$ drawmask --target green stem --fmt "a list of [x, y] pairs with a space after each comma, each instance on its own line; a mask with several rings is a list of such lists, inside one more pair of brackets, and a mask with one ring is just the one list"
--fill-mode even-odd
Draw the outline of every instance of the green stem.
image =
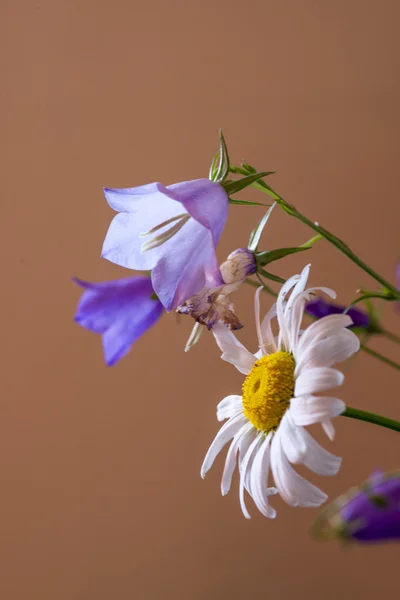
[[347, 407], [345, 411], [341, 416], [343, 416], [371, 423], [394, 430], [395, 431], [400, 431], [400, 422], [393, 419], [387, 418], [377, 414], [357, 409], [351, 407]]
[[[394, 298], [400, 300], [400, 291], [393, 285], [375, 271], [354, 253], [347, 244], [327, 230], [320, 226], [317, 222], [313, 222], [297, 210], [294, 206], [290, 204], [266, 183], [261, 179], [252, 185], [273, 197], [274, 199], [286, 213], [296, 218], [315, 231], [332, 244], [363, 270], [390, 292]], [[249, 174], [246, 170], [232, 166], [231, 170], [234, 172], [243, 172], [247, 175]]]
[[400, 299], [400, 293], [394, 285], [389, 282], [375, 271], [361, 259], [341, 240], [317, 224], [311, 221], [294, 208], [295, 207], [290, 206], [290, 211], [286, 210], [286, 202], [281, 199], [282, 202], [277, 201], [284, 210], [302, 222], [307, 225], [326, 239], [342, 252], [345, 255], [385, 288], [390, 291], [395, 298]]
[[400, 344], [400, 336], [398, 336], [395, 334], [394, 334], [391, 332], [384, 330], [381, 329], [379, 332], [381, 335], [394, 342], [398, 344]]
[[258, 288], [262, 285], [264, 289], [263, 290], [272, 296], [276, 298], [277, 298], [278, 294], [267, 285], [263, 282], [262, 283], [262, 284], [253, 280], [247, 279], [246, 278], [245, 282], [253, 287]]
[[360, 349], [388, 365], [393, 367], [398, 370], [400, 370], [400, 364], [397, 363], [391, 359], [366, 346], [365, 345], [361, 345]]

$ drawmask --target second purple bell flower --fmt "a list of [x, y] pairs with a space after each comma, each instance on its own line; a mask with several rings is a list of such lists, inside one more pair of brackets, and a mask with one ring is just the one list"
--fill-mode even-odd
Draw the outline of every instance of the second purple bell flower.
[[127, 278], [104, 282], [90, 283], [75, 278], [74, 281], [85, 290], [80, 299], [75, 316], [75, 321], [87, 329], [102, 336], [102, 340], [105, 360], [108, 366], [112, 366], [127, 354], [134, 343], [151, 327], [159, 320], [164, 310], [162, 305], [154, 294], [150, 278], [143, 276], [133, 276]]

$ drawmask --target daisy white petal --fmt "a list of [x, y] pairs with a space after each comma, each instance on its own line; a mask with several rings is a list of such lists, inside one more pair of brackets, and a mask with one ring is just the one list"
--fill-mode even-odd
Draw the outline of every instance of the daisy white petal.
[[324, 338], [339, 332], [341, 328], [345, 328], [352, 324], [352, 320], [348, 315], [338, 314], [333, 314], [322, 318], [310, 325], [302, 335], [298, 344], [295, 358], [298, 360], [300, 352], [304, 352], [308, 344], [315, 344]]
[[[347, 328], [352, 321], [347, 315], [335, 314], [322, 318], [302, 332], [301, 325], [305, 304], [312, 292], [318, 289], [335, 298], [335, 293], [328, 288], [313, 288], [305, 289], [309, 273], [309, 265], [302, 273], [291, 278], [283, 285], [276, 302], [261, 323], [259, 318], [260, 290], [256, 293], [255, 303], [256, 323], [259, 350], [253, 357], [231, 332], [218, 325], [214, 334], [223, 353], [222, 358], [234, 364], [246, 377], [242, 386], [242, 396], [228, 396], [218, 405], [217, 414], [219, 419], [229, 418], [212, 444], [203, 465], [202, 476], [211, 466], [216, 456], [227, 442], [233, 439], [227, 454], [220, 490], [225, 494], [230, 489], [233, 473], [238, 463], [240, 479], [239, 490], [240, 504], [245, 518], [251, 518], [244, 499], [246, 490], [262, 514], [270, 518], [275, 517], [275, 510], [269, 506], [268, 497], [277, 491], [290, 506], [317, 507], [327, 499], [325, 493], [301, 476], [292, 468], [291, 464], [301, 464], [317, 474], [327, 476], [336, 474], [342, 460], [321, 447], [303, 427], [319, 422], [331, 440], [335, 436], [331, 419], [346, 410], [343, 401], [335, 397], [319, 397], [319, 393], [341, 385], [345, 375], [331, 367], [358, 351], [359, 341]], [[278, 337], [274, 337], [271, 322], [276, 314], [279, 327]], [[276, 487], [268, 487], [269, 468]]]
[[281, 496], [286, 503], [292, 506], [313, 507], [319, 506], [327, 499], [327, 495], [318, 488], [299, 475], [291, 466], [283, 450], [278, 429], [272, 441], [271, 454], [271, 466], [276, 486]]
[[315, 344], [308, 344], [298, 361], [296, 367], [298, 374], [304, 368], [323, 366], [330, 366], [337, 363], [343, 362], [358, 351], [360, 347], [360, 342], [357, 336], [351, 331], [347, 329], [341, 329], [338, 333]]
[[316, 367], [309, 369], [304, 369], [298, 377], [295, 384], [295, 397], [318, 393], [342, 385], [344, 378], [344, 374], [335, 369], [328, 367]]
[[327, 436], [330, 440], [331, 441], [333, 441], [335, 436], [335, 429], [331, 419], [322, 419], [321, 422], [322, 427]]
[[303, 458], [307, 450], [307, 446], [299, 433], [299, 429], [294, 422], [291, 413], [291, 408], [285, 414], [280, 424], [279, 433], [283, 450], [289, 461], [293, 464], [299, 464], [303, 462]]
[[245, 456], [251, 444], [255, 438], [258, 434], [257, 430], [251, 425], [250, 431], [246, 432], [244, 436], [240, 442], [238, 449], [238, 466], [240, 471]]
[[323, 287], [318, 287], [316, 288], [310, 288], [298, 294], [293, 298], [296, 288], [293, 292], [290, 299], [287, 304], [286, 310], [287, 312], [290, 306], [290, 313], [288, 316], [289, 320], [288, 327], [290, 331], [290, 347], [293, 353], [296, 354], [296, 347], [299, 340], [299, 335], [300, 327], [306, 305], [310, 298], [312, 293], [316, 291], [323, 292], [332, 298], [336, 298], [336, 293], [329, 288]]
[[222, 427], [216, 436], [209, 449], [203, 462], [201, 470], [201, 476], [204, 478], [206, 474], [212, 466], [216, 457], [225, 445], [233, 438], [236, 433], [246, 422], [246, 420], [242, 413], [228, 420]]
[[304, 291], [309, 275], [311, 265], [309, 263], [303, 270], [299, 277], [298, 281], [294, 287], [286, 306], [285, 311], [289, 314], [293, 304], [299, 295], [301, 295]]
[[254, 454], [258, 447], [262, 441], [262, 433], [259, 433], [250, 446], [243, 460], [240, 470], [240, 478], [239, 495], [241, 508], [244, 515], [247, 519], [252, 518], [248, 511], [245, 502], [244, 493], [246, 488], [251, 494], [251, 489], [249, 484], [251, 469], [251, 465]]
[[255, 361], [254, 355], [251, 354], [236, 338], [232, 332], [224, 327], [221, 323], [217, 323], [213, 328], [212, 331], [216, 340], [217, 344], [223, 353], [221, 357], [224, 360], [232, 364], [242, 373], [247, 375], [250, 371]]
[[221, 482], [221, 492], [223, 496], [229, 492], [231, 485], [232, 477], [236, 466], [237, 458], [237, 453], [243, 451], [243, 447], [246, 446], [245, 453], [256, 436], [256, 433], [250, 423], [246, 423], [236, 434], [229, 448], [226, 458], [225, 465]]
[[275, 302], [265, 316], [260, 326], [261, 332], [261, 336], [264, 341], [264, 346], [262, 354], [266, 354], [277, 351], [277, 347], [275, 342], [275, 338], [272, 331], [271, 322], [274, 317], [276, 317], [277, 313], [276, 303]]
[[218, 421], [223, 421], [223, 420], [231, 418], [236, 412], [242, 408], [241, 400], [241, 396], [235, 395], [229, 395], [220, 402], [217, 407], [217, 417]]
[[270, 452], [272, 433], [269, 433], [264, 439], [254, 459], [251, 475], [251, 488], [253, 495], [254, 502], [261, 513], [268, 518], [276, 518], [276, 510], [269, 506], [268, 497], [277, 493], [276, 488], [268, 488], [268, 480], [270, 457]]
[[321, 422], [326, 419], [329, 419], [337, 416], [343, 413], [346, 407], [345, 403], [340, 399], [332, 397], [323, 397], [308, 395], [310, 396], [302, 396], [294, 398], [291, 403], [290, 411], [294, 423], [298, 426], [306, 426]]
[[265, 343], [263, 339], [261, 326], [260, 313], [260, 294], [263, 290], [264, 289], [261, 285], [257, 290], [255, 294], [255, 317], [257, 334], [259, 346], [260, 350], [264, 351], [264, 347]]
[[278, 344], [279, 348], [284, 350], [289, 348], [289, 333], [287, 330], [285, 315], [285, 301], [287, 295], [300, 279], [300, 275], [295, 275], [287, 280], [283, 285], [278, 295], [276, 304], [277, 316], [279, 327], [279, 333]]
[[303, 440], [307, 448], [303, 463], [307, 468], [316, 473], [323, 476], [332, 476], [337, 474], [341, 464], [341, 458], [332, 454], [326, 450], [303, 428], [299, 427], [299, 433]]

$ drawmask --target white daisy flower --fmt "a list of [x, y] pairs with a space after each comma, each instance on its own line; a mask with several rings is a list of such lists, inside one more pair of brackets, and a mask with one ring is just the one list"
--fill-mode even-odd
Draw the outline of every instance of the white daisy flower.
[[[262, 287], [255, 294], [255, 309], [259, 350], [254, 356], [238, 341], [233, 333], [220, 324], [213, 328], [214, 336], [223, 353], [222, 358], [233, 365], [246, 376], [242, 388], [242, 395], [230, 395], [223, 399], [216, 408], [218, 421], [228, 419], [218, 433], [210, 447], [202, 465], [201, 474], [203, 479], [224, 446], [232, 440], [226, 458], [221, 485], [222, 495], [227, 494], [231, 486], [232, 476], [238, 461], [240, 477], [240, 503], [245, 518], [251, 518], [245, 504], [244, 492], [248, 492], [263, 515], [273, 519], [277, 513], [269, 504], [269, 496], [278, 493], [290, 506], [317, 507], [327, 499], [327, 495], [296, 472], [290, 464], [302, 464], [319, 475], [332, 476], [338, 472], [342, 460], [320, 446], [303, 427], [320, 422], [330, 440], [335, 436], [331, 419], [345, 411], [345, 403], [338, 398], [317, 395], [343, 383], [344, 375], [331, 366], [348, 358], [359, 350], [359, 339], [347, 327], [353, 323], [348, 315], [334, 314], [319, 319], [302, 332], [300, 328], [305, 306], [312, 292], [320, 290], [332, 298], [337, 297], [334, 291], [324, 287], [305, 289], [310, 269], [310, 264], [301, 273], [290, 278], [282, 287], [276, 302], [261, 323], [259, 316], [259, 297]], [[271, 321], [276, 315], [279, 326], [279, 334], [276, 339], [272, 332]], [[276, 487], [267, 487], [270, 466]], [[290, 297], [285, 299], [292, 289]]]

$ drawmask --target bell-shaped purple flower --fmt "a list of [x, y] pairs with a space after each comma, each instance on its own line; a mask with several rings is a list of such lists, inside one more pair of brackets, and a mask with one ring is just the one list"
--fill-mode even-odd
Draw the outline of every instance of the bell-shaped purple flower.
[[[318, 319], [333, 314], [342, 314], [346, 309], [346, 307], [331, 302], [321, 297], [319, 297], [307, 303], [305, 309], [307, 313]], [[352, 319], [353, 323], [350, 327], [358, 327], [366, 329], [370, 326], [370, 318], [368, 314], [357, 308], [353, 307], [348, 310], [347, 313]]]
[[340, 510], [340, 517], [342, 521], [344, 530], [349, 537], [360, 542], [374, 542], [392, 539], [400, 539], [400, 472], [392, 474], [374, 474], [369, 481], [360, 488], [359, 492], [347, 501]]
[[376, 542], [387, 540], [400, 540], [400, 471], [385, 473], [381, 472], [373, 474], [365, 483], [351, 489], [325, 508], [318, 517], [312, 530], [319, 539], [330, 539], [336, 536], [347, 541], [352, 540], [365, 543]]
[[206, 179], [201, 179], [174, 184], [165, 187], [159, 182], [133, 188], [105, 189], [105, 196], [110, 206], [120, 213], [113, 218], [103, 245], [102, 256], [119, 265], [136, 270], [150, 270], [154, 289], [161, 302], [167, 310], [173, 309], [195, 294], [205, 286], [216, 287], [223, 284], [215, 252], [216, 247], [226, 222], [228, 211], [228, 197], [222, 185]]
[[143, 276], [134, 276], [118, 280], [96, 283], [84, 282], [74, 277], [74, 281], [85, 290], [80, 299], [75, 316], [75, 321], [89, 330], [102, 335], [102, 340], [105, 359], [107, 365], [111, 366], [126, 355], [136, 340], [158, 321], [164, 310], [162, 305], [155, 295], [150, 278]]

